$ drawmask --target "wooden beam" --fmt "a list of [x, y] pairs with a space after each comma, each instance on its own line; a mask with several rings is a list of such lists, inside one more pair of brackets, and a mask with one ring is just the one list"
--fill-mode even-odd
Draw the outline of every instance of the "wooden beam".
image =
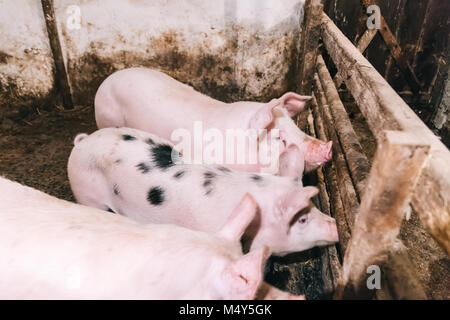
[[319, 55], [317, 59], [317, 72], [333, 119], [333, 123], [338, 138], [343, 150], [353, 183], [360, 197], [364, 191], [366, 179], [370, 170], [370, 164], [362, 149], [357, 136], [349, 119], [348, 115], [344, 106], [340, 99], [339, 95], [323, 59], [322, 55]]
[[315, 74], [315, 87], [314, 87], [317, 100], [320, 106], [319, 112], [321, 112], [321, 117], [328, 134], [329, 139], [333, 141], [333, 165], [336, 170], [337, 181], [338, 187], [344, 208], [345, 215], [348, 226], [353, 229], [356, 214], [359, 206], [358, 198], [348, 169], [346, 160], [343, 153], [341, 145], [335, 130], [335, 124], [332, 117], [326, 96], [318, 76], [319, 75]]
[[73, 109], [73, 102], [68, 79], [65, 67], [64, 62], [61, 46], [58, 33], [53, 4], [53, 0], [41, 0], [50, 45], [53, 57], [55, 68], [55, 87], [57, 94], [59, 94], [62, 104], [65, 109]]
[[337, 67], [343, 74], [346, 85], [356, 101], [370, 128], [377, 140], [382, 139], [384, 130], [395, 130], [412, 132], [428, 141], [431, 146], [431, 159], [420, 177], [419, 188], [415, 191], [412, 201], [413, 206], [428, 230], [442, 247], [450, 254], [450, 165], [450, 152], [447, 148], [427, 127], [358, 50], [342, 33], [326, 14], [323, 14], [323, 41], [328, 53]]
[[430, 146], [420, 137], [408, 132], [386, 131], [385, 136], [379, 143], [368, 182], [356, 220], [349, 245], [344, 258], [342, 275], [337, 288], [335, 297], [339, 299], [358, 298], [372, 298], [374, 290], [369, 290], [366, 285], [367, 267], [374, 264], [380, 265], [385, 261], [397, 238], [405, 213], [405, 209], [411, 198], [421, 172], [429, 156]]
[[[323, 291], [325, 295], [331, 297], [334, 292], [339, 276], [339, 271], [341, 267], [338, 257], [336, 246], [333, 245], [319, 248], [321, 252], [323, 287]], [[322, 170], [322, 168], [320, 168], [316, 171], [318, 183], [320, 207], [321, 211], [325, 214], [331, 216], [329, 199], [328, 195]], [[311, 108], [307, 111], [309, 112], [307, 120], [308, 120], [309, 134], [314, 137], [319, 138], [315, 130], [314, 119]]]
[[[420, 278], [408, 254], [407, 249], [401, 243], [402, 248], [393, 248], [389, 254], [386, 263], [384, 263], [382, 268], [390, 295], [391, 295], [391, 299], [400, 300], [424, 300], [428, 298], [422, 285], [419, 280]], [[394, 245], [395, 247], [399, 245]]]
[[[351, 230], [347, 222], [345, 211], [342, 201], [340, 192], [338, 187], [335, 168], [334, 168], [333, 164], [324, 166], [323, 168], [325, 175], [327, 190], [329, 190], [329, 201], [331, 214], [336, 220], [340, 243], [342, 256], [345, 251], [351, 235]], [[319, 109], [318, 101], [314, 93], [311, 105], [314, 117], [315, 126], [317, 129], [317, 135], [320, 140], [326, 141], [328, 138], [323, 121], [321, 113]]]
[[321, 16], [323, 12], [323, 6], [320, 0], [306, 0], [304, 8], [304, 14], [301, 35], [301, 44], [299, 57], [300, 61], [299, 73], [298, 77], [299, 81], [299, 85], [298, 92], [305, 95], [310, 95], [312, 91], [312, 85], [314, 70], [319, 44], [321, 29]]
[[[383, 16], [382, 14], [380, 18], [381, 25], [380, 32], [386, 44], [389, 49], [392, 56], [396, 61], [406, 80], [414, 93], [419, 94], [422, 88], [422, 84], [416, 76], [414, 71], [408, 61], [408, 57], [404, 54], [394, 34], [393, 34]], [[372, 5], [376, 5], [375, 1], [371, 0], [362, 0], [363, 4], [366, 8]]]
[[[359, 39], [356, 48], [362, 53], [364, 53], [367, 48], [377, 33], [379, 31], [375, 29], [367, 29], [364, 33]], [[342, 84], [343, 81], [341, 72], [338, 72], [335, 77], [334, 81], [336, 88], [339, 88]]]

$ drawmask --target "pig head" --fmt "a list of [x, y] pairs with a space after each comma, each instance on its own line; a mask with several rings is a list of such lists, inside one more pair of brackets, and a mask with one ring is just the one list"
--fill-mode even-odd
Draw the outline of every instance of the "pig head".
[[245, 250], [255, 250], [269, 243], [273, 255], [282, 256], [293, 252], [297, 252], [307, 250], [316, 246], [324, 246], [338, 242], [338, 234], [335, 219], [323, 213], [312, 205], [311, 200], [318, 192], [318, 189], [314, 187], [306, 187], [293, 191], [279, 199], [272, 211], [276, 214], [259, 219], [257, 215], [249, 227], [243, 238], [243, 246]]
[[[255, 129], [265, 129], [270, 131], [277, 128], [280, 135], [275, 138], [279, 139], [279, 148], [280, 152], [279, 161], [279, 175], [297, 177], [301, 177], [304, 171], [308, 172], [316, 169], [332, 158], [332, 142], [323, 142], [308, 135], [301, 131], [292, 119], [296, 114], [304, 110], [307, 101], [312, 98], [309, 96], [301, 96], [292, 92], [288, 92], [278, 99], [274, 99], [268, 103], [260, 107], [250, 120], [250, 128]], [[265, 137], [272, 137], [268, 133]]]

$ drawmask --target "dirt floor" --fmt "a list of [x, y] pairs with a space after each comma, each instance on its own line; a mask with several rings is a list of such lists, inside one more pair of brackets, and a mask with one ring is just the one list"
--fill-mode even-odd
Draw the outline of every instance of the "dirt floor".
[[[76, 134], [83, 132], [90, 133], [96, 130], [93, 108], [77, 108], [76, 111], [67, 111], [55, 109], [51, 111], [38, 110], [38, 112], [29, 114], [24, 118], [19, 120], [14, 120], [4, 117], [0, 117], [0, 175], [65, 200], [74, 201], [67, 176], [67, 161], [73, 146], [73, 140]], [[317, 249], [312, 250], [282, 258], [270, 258], [266, 268], [266, 280], [281, 289], [296, 294], [306, 294], [307, 299], [318, 299], [323, 297], [321, 271], [321, 260]]]
[[[0, 175], [35, 188], [62, 199], [74, 201], [69, 184], [66, 170], [67, 160], [73, 145], [73, 140], [76, 134], [82, 132], [90, 133], [96, 130], [93, 112], [92, 108], [79, 108], [74, 111], [57, 110], [49, 111], [39, 110], [20, 120], [12, 120], [4, 117], [0, 119]], [[450, 260], [426, 232], [417, 216], [413, 212], [411, 219], [405, 222], [402, 229], [401, 236], [422, 283], [429, 297], [435, 299], [450, 299]], [[306, 294], [307, 299], [329, 298], [323, 291], [320, 250], [313, 249], [306, 252], [291, 255], [283, 258], [272, 257], [266, 267], [266, 280], [273, 285], [296, 294]], [[367, 132], [367, 127], [361, 113], [350, 103], [346, 105], [356, 132], [360, 136], [363, 147], [367, 152], [368, 159], [372, 159], [376, 148], [376, 142]]]
[[76, 134], [82, 132], [92, 132], [96, 130], [92, 109], [88, 109], [73, 111], [63, 111], [55, 110], [48, 112], [43, 110], [29, 116], [24, 119], [16, 121], [6, 118], [0, 123], [0, 174], [5, 177], [35, 188], [62, 199], [74, 201], [68, 181], [66, 168], [69, 155], [73, 146], [73, 140]]

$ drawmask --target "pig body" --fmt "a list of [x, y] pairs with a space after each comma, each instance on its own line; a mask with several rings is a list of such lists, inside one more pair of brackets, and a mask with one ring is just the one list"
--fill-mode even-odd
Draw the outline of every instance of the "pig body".
[[[259, 139], [259, 144], [265, 143], [270, 144], [273, 139], [278, 139], [277, 148], [273, 148], [274, 158], [279, 161], [276, 169], [270, 168], [270, 173], [295, 177], [301, 177], [305, 168], [310, 171], [331, 159], [331, 142], [326, 143], [304, 134], [290, 118], [304, 109], [306, 101], [311, 98], [290, 92], [267, 103], [263, 103], [244, 101], [232, 103], [225, 103], [209, 97], [196, 91], [191, 87], [181, 83], [165, 74], [155, 70], [142, 68], [132, 68], [119, 71], [108, 77], [100, 86], [95, 97], [95, 115], [98, 128], [113, 127], [129, 127], [149, 132], [169, 140], [173, 139], [172, 135], [175, 130], [182, 128], [194, 133], [194, 122], [201, 121], [204, 130], [213, 129], [225, 134], [228, 129], [257, 130], [265, 129], [269, 132], [273, 129], [279, 129], [279, 135], [262, 135]], [[259, 159], [256, 163], [250, 161], [249, 150], [247, 147], [244, 163], [222, 161], [224, 165], [239, 171], [261, 172], [268, 167]]]
[[259, 212], [245, 234], [246, 244], [245, 248], [253, 250], [268, 245], [273, 253], [279, 255], [308, 249], [317, 245], [325, 245], [337, 241], [336, 225], [334, 219], [313, 208], [299, 218], [299, 212], [310, 205], [310, 198], [317, 193], [317, 188], [311, 187], [302, 188], [298, 179], [233, 171], [217, 165], [195, 165], [175, 164], [172, 160], [173, 151], [171, 143], [166, 140], [142, 131], [128, 128], [106, 128], [97, 131], [90, 135], [80, 134], [75, 139], [75, 145], [68, 161], [68, 174], [72, 190], [79, 203], [124, 215], [143, 223], [173, 223], [187, 228], [208, 232], [216, 232], [222, 228], [232, 210], [246, 193], [251, 194], [258, 205]]
[[0, 299], [253, 299], [261, 285], [263, 268], [268, 254], [267, 247], [243, 256], [239, 238], [255, 214], [256, 204], [250, 196], [246, 196], [235, 209], [225, 227], [216, 236], [171, 225], [154, 224], [144, 225], [118, 215], [57, 199], [38, 191], [0, 177], [0, 194], [2, 207], [0, 213]]

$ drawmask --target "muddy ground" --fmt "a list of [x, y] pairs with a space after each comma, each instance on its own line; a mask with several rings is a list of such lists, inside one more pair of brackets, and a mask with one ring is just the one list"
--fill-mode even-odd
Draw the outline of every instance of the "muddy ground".
[[[74, 111], [66, 111], [58, 109], [47, 111], [39, 109], [23, 118], [18, 114], [15, 121], [5, 117], [0, 117], [0, 175], [65, 200], [74, 201], [67, 176], [67, 161], [73, 146], [73, 140], [76, 134], [83, 132], [90, 133], [96, 130], [94, 115], [92, 107], [78, 108]], [[307, 299], [316, 299], [323, 298], [320, 254], [316, 249], [282, 258], [271, 258], [266, 268], [266, 280], [281, 289], [297, 294], [306, 294]]]

